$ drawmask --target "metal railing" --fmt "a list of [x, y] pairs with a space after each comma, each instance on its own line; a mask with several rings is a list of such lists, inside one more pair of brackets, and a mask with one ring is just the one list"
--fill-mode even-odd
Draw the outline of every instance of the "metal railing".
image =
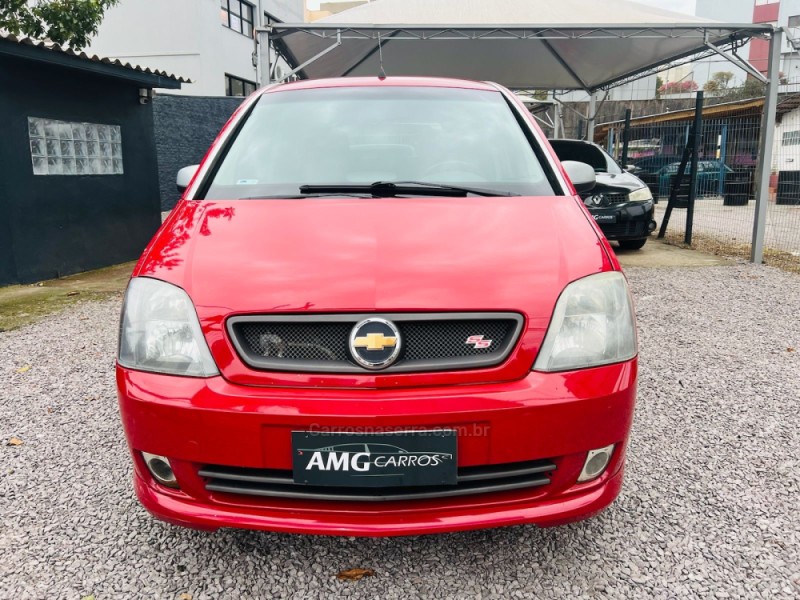
[[[759, 173], [758, 169], [764, 100], [763, 96], [726, 102], [713, 98], [704, 107], [698, 143], [697, 192], [692, 214], [690, 235], [692, 247], [723, 255], [751, 258]], [[627, 164], [651, 189], [657, 201], [656, 218], [660, 225], [666, 211], [667, 203], [685, 147], [692, 142], [693, 111], [684, 108], [653, 114], [633, 114], [629, 126], [625, 131], [625, 102], [619, 102], [617, 120], [598, 126], [594, 139], [618, 159], [622, 158], [624, 141], [627, 137]], [[769, 181], [769, 192], [764, 221], [763, 255], [765, 263], [800, 272], [800, 98], [788, 94], [779, 98]], [[687, 234], [688, 190], [692, 184], [687, 175], [677, 195], [666, 232], [666, 239], [682, 243]]]

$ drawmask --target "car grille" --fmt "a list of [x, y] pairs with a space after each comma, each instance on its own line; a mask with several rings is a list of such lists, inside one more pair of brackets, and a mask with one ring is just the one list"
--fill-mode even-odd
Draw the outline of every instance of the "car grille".
[[[360, 321], [371, 316], [379, 316], [393, 322], [399, 331], [401, 339], [401, 353], [396, 362], [381, 372], [405, 372], [472, 368], [491, 366], [500, 363], [508, 356], [520, 334], [523, 321], [521, 315], [514, 313], [486, 313], [452, 314], [441, 314], [322, 315], [235, 317], [228, 321], [228, 331], [243, 361], [253, 368], [267, 370], [325, 372], [364, 372], [362, 368], [352, 359], [349, 348], [349, 337], [352, 329]], [[478, 335], [492, 342], [488, 349], [467, 343], [467, 338]]]
[[[581, 197], [585, 204], [587, 203], [587, 199], [593, 197], [594, 195], [601, 194], [604, 196], [605, 200], [600, 206], [623, 203], [629, 201], [628, 192], [614, 192], [598, 191], [600, 190], [583, 194]], [[586, 204], [591, 207], [598, 206], [591, 203]]]
[[400, 500], [418, 500], [499, 492], [537, 487], [547, 485], [556, 467], [553, 461], [546, 459], [506, 464], [458, 468], [457, 484], [446, 486], [429, 486], [386, 488], [362, 488], [311, 486], [293, 483], [292, 470], [254, 469], [209, 465], [199, 470], [199, 476], [206, 478], [205, 489], [211, 492], [219, 492], [239, 495], [314, 500], [365, 501], [370, 502]]
[[647, 223], [643, 221], [631, 221], [621, 223], [611, 224], [597, 223], [606, 237], [609, 238], [643, 236], [648, 236]]
[[348, 359], [348, 337], [353, 325], [346, 323], [286, 323], [255, 322], [240, 324], [233, 329], [235, 333], [251, 351], [261, 356], [300, 361], [343, 361]]
[[628, 193], [606, 193], [605, 195], [609, 203], [612, 204], [627, 202], [628, 200]]

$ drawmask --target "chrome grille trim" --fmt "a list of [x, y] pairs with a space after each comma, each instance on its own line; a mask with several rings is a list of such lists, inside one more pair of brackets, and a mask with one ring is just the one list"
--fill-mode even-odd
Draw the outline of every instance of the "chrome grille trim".
[[[491, 367], [499, 364], [508, 358], [521, 336], [524, 320], [521, 314], [510, 312], [465, 312], [461, 313], [355, 313], [287, 315], [250, 315], [234, 316], [227, 319], [226, 328], [229, 337], [242, 361], [251, 368], [258, 370], [285, 372], [364, 374], [404, 373], [459, 370]], [[310, 358], [302, 360], [268, 357], [257, 353], [242, 331], [242, 325], [255, 324], [273, 324], [278, 327], [296, 325], [301, 327], [319, 323], [331, 327], [331, 335], [342, 336], [349, 327], [369, 317], [380, 317], [394, 322], [403, 333], [404, 326], [413, 328], [426, 323], [432, 327], [441, 324], [452, 323], [454, 327], [461, 324], [455, 322], [503, 321], [508, 323], [509, 328], [505, 338], [488, 352], [473, 352], [441, 358], [415, 359], [413, 343], [410, 348], [407, 338], [403, 352], [395, 364], [379, 371], [369, 371], [353, 362], [349, 355], [345, 356], [342, 351], [347, 343], [346, 339], [336, 350], [332, 359], [324, 360], [312, 356], [326, 354], [322, 350], [308, 349]]]
[[431, 486], [384, 488], [343, 488], [305, 485], [294, 482], [291, 470], [241, 468], [217, 465], [207, 465], [198, 470], [198, 475], [206, 479], [205, 486], [206, 491], [237, 495], [304, 500], [372, 502], [419, 500], [473, 495], [534, 488], [548, 485], [557, 467], [555, 463], [548, 459], [514, 463], [458, 468], [457, 484], [450, 486]]

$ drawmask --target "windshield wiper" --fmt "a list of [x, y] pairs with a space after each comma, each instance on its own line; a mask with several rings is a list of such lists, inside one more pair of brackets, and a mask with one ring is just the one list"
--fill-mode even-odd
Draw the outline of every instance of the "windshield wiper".
[[288, 194], [262, 195], [243, 197], [239, 199], [243, 200], [278, 199], [284, 199], [288, 200], [297, 199], [322, 198], [340, 198], [344, 197], [359, 198], [367, 198], [372, 197], [369, 192], [357, 193], [345, 193], [332, 192], [328, 193], [318, 193]]
[[410, 195], [423, 194], [429, 196], [464, 197], [472, 195], [491, 197], [496, 196], [517, 196], [518, 194], [503, 191], [479, 188], [464, 187], [433, 183], [413, 181], [399, 181], [395, 182], [379, 181], [371, 184], [342, 184], [320, 185], [300, 185], [300, 192], [304, 194], [329, 193], [369, 193], [376, 197], [393, 197], [401, 195]]

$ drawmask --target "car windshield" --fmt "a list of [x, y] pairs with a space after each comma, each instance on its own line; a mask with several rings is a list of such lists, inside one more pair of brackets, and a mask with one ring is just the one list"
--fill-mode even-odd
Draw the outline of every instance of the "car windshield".
[[551, 144], [554, 150], [561, 161], [573, 161], [582, 162], [593, 167], [596, 173], [621, 174], [622, 171], [613, 158], [599, 147], [593, 144], [580, 141], [558, 140], [552, 140]]
[[[280, 91], [263, 95], [253, 108], [218, 167], [205, 194], [206, 199], [234, 199], [309, 194], [315, 186], [368, 186], [376, 182], [424, 183], [490, 190], [517, 195], [553, 195], [553, 189], [531, 144], [502, 94], [494, 91], [431, 87], [386, 86], [382, 87], [346, 87]], [[425, 195], [424, 190], [414, 195]]]

